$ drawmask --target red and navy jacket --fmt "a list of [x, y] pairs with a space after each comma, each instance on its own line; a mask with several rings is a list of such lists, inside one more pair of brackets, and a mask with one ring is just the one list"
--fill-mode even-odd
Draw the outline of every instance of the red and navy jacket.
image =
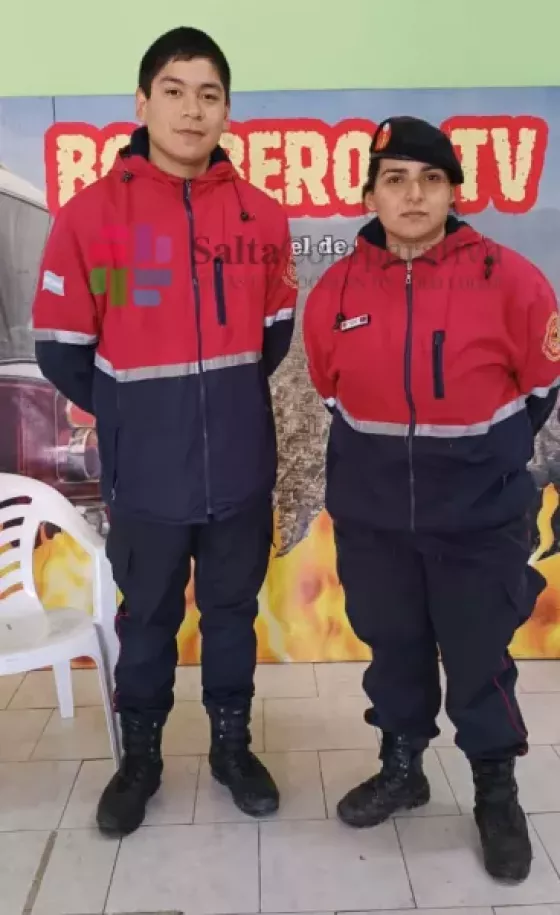
[[207, 172], [189, 181], [161, 172], [148, 159], [149, 140], [145, 129], [139, 127], [106, 176], [80, 191], [57, 214], [43, 254], [33, 312], [37, 362], [43, 374], [70, 400], [95, 416], [102, 471], [102, 495], [111, 509], [143, 518], [174, 523], [201, 523], [230, 516], [274, 490], [277, 465], [276, 437], [268, 379], [288, 353], [293, 331], [297, 288], [287, 217], [278, 202], [240, 178], [224, 150], [216, 147]]
[[310, 294], [303, 314], [303, 331], [311, 380], [333, 414], [327, 451], [327, 509], [333, 518], [358, 521], [381, 529], [438, 533], [499, 526], [529, 511], [536, 492], [527, 465], [533, 454], [534, 437], [554, 407], [560, 375], [560, 341], [558, 308], [553, 289], [538, 268], [517, 253], [481, 236], [467, 224], [450, 216], [444, 240], [408, 263], [387, 251], [384, 230], [375, 218], [359, 233], [354, 251], [328, 268]]

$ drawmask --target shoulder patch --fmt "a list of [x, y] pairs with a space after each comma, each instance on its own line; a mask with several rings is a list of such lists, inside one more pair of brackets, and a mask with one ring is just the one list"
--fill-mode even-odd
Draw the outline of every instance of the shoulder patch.
[[282, 278], [285, 284], [290, 288], [295, 289], [299, 289], [299, 284], [296, 266], [292, 255], [287, 264]]
[[547, 324], [542, 346], [542, 351], [547, 359], [554, 362], [560, 361], [560, 314], [556, 312], [549, 317]]

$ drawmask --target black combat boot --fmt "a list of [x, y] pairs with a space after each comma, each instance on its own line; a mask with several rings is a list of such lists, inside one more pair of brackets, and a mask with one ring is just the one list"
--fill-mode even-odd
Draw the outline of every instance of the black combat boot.
[[408, 738], [403, 735], [384, 734], [380, 756], [382, 767], [379, 773], [350, 791], [339, 803], [337, 809], [338, 817], [347, 825], [358, 828], [375, 826], [383, 822], [400, 809], [412, 809], [428, 803], [430, 799], [430, 787], [422, 768], [422, 750], [415, 749]]
[[279, 806], [279, 793], [274, 781], [260, 760], [250, 751], [251, 737], [249, 728], [250, 714], [249, 709], [232, 709], [225, 707], [208, 709], [211, 723], [211, 745], [209, 760], [212, 775], [221, 784], [230, 789], [234, 801], [238, 808], [246, 814], [255, 817], [267, 816], [276, 812]]
[[475, 789], [475, 801], [474, 814], [480, 835], [485, 867], [488, 873], [497, 880], [509, 882], [521, 882], [527, 878], [531, 869], [532, 849], [525, 815], [518, 802], [518, 788], [514, 776], [514, 759], [494, 761], [472, 761], [472, 766]]
[[147, 802], [156, 792], [160, 786], [163, 767], [161, 752], [162, 721], [146, 719], [128, 714], [122, 714], [121, 721], [124, 754], [120, 767], [108, 784], [100, 799], [97, 812], [97, 821], [100, 831], [111, 836], [124, 836], [136, 830], [144, 820]]

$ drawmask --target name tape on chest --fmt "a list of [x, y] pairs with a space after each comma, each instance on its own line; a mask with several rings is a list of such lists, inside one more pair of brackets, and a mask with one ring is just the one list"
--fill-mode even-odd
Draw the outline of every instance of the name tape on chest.
[[369, 324], [371, 319], [369, 314], [365, 314], [354, 318], [346, 319], [341, 321], [338, 326], [341, 331], [348, 331], [360, 327], [365, 326]]

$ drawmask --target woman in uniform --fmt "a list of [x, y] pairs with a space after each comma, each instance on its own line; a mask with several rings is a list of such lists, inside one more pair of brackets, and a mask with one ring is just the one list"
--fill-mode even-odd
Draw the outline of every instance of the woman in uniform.
[[374, 660], [364, 674], [364, 689], [372, 704], [365, 719], [382, 731], [381, 771], [340, 800], [337, 813], [345, 823], [357, 827], [377, 825], [399, 810], [427, 804], [431, 791], [422, 767], [422, 753], [439, 732], [436, 722], [441, 703], [438, 650], [447, 676], [446, 710], [456, 729], [456, 743], [471, 763], [475, 788], [475, 814], [487, 871], [497, 879], [524, 880], [529, 874], [532, 854], [525, 816], [519, 804], [513, 763], [528, 751], [527, 732], [515, 695], [516, 668], [508, 649], [515, 631], [530, 615], [545, 581], [530, 565], [530, 512], [535, 504], [535, 487], [527, 465], [533, 453], [534, 437], [554, 408], [560, 372], [560, 343], [557, 301], [547, 280], [532, 262], [483, 236], [453, 214], [455, 193], [465, 178], [451, 142], [443, 132], [418, 118], [394, 117], [382, 123], [373, 136], [364, 202], [374, 216], [359, 233], [354, 251], [328, 268], [311, 292], [304, 313], [304, 338], [311, 380], [333, 416], [328, 444], [326, 506], [334, 524], [338, 569], [350, 624], [358, 637], [372, 649]]

